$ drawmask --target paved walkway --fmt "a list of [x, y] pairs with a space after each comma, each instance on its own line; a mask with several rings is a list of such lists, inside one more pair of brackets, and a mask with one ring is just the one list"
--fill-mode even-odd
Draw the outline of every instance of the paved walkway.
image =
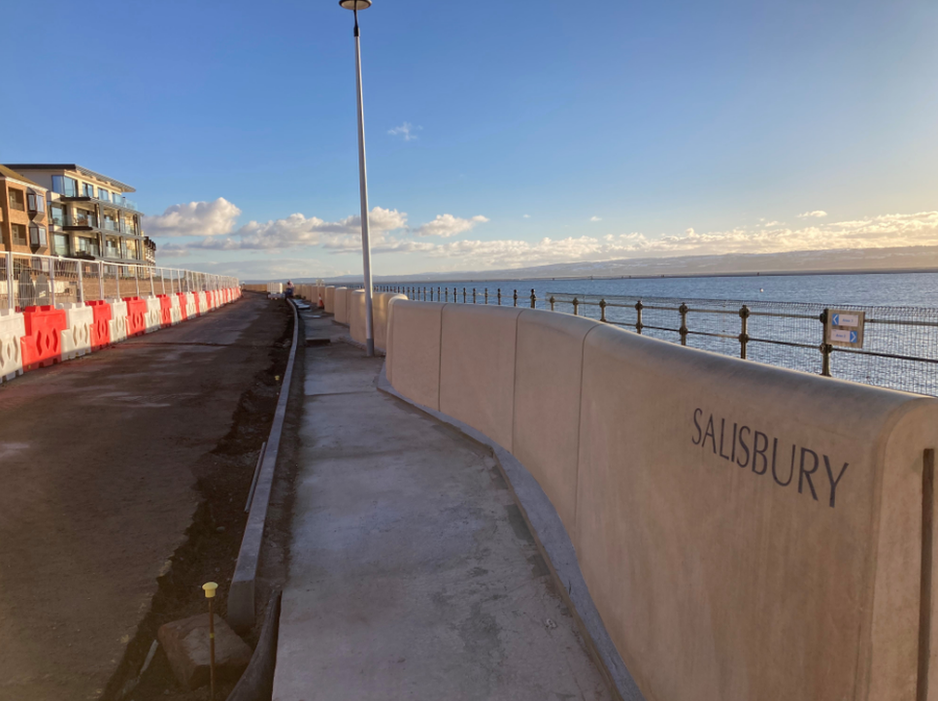
[[[308, 349], [302, 464], [298, 478], [290, 573], [284, 594], [273, 701], [440, 699], [479, 699], [548, 700], [613, 698], [585, 647], [489, 450], [374, 387], [384, 359], [369, 359], [353, 345], [337, 343]], [[307, 336], [323, 336], [341, 329], [328, 320], [307, 318]]]

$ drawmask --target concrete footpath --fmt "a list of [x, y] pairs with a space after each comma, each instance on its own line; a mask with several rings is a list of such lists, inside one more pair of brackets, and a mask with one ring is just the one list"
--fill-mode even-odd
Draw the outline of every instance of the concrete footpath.
[[[290, 571], [284, 593], [273, 701], [429, 699], [614, 699], [567, 610], [490, 450], [375, 387], [384, 358], [367, 359], [360, 349], [333, 339], [333, 344], [307, 348], [302, 464], [297, 480]], [[342, 335], [342, 328], [306, 313], [307, 337]]]

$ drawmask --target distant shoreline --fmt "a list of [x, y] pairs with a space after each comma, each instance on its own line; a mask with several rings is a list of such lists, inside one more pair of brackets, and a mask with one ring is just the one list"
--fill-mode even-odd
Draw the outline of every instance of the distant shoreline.
[[[446, 279], [417, 279], [405, 277], [383, 277], [375, 279], [375, 284], [413, 284], [417, 285], [465, 283], [472, 282], [492, 282], [515, 281], [522, 282], [585, 281], [640, 280], [659, 279], [689, 279], [810, 276], [853, 275], [931, 274], [938, 274], [938, 268], [934, 267], [921, 268], [850, 269], [831, 269], [812, 271], [779, 271], [688, 273], [639, 274], [629, 275], [593, 276], [518, 277], [514, 278], [510, 277], [490, 278], [479, 277]], [[338, 283], [357, 282], [354, 278], [327, 280]]]

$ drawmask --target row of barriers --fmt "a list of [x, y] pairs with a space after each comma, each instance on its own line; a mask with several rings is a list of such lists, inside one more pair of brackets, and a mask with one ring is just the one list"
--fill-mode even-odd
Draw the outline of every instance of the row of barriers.
[[[153, 332], [204, 314], [240, 298], [241, 290], [237, 279], [189, 271], [160, 269], [136, 270], [147, 266], [111, 266], [119, 269], [116, 276], [105, 283], [103, 274], [96, 277], [92, 272], [101, 271], [111, 265], [97, 261], [81, 261], [33, 256], [23, 266], [18, 255], [0, 256], [0, 337], [0, 381], [9, 381], [23, 373], [100, 350], [135, 336]], [[65, 270], [78, 271], [74, 276], [62, 275]]]
[[747, 701], [751, 699], [884, 699], [906, 701], [938, 698], [938, 626], [934, 622], [938, 583], [932, 572], [936, 556], [934, 455], [938, 445], [938, 400], [717, 355], [629, 332], [602, 321], [530, 308], [434, 303], [394, 299], [389, 302], [387, 378], [398, 394], [450, 416], [483, 433], [515, 456], [539, 483], [567, 530], [589, 592], [611, 639], [647, 701]]

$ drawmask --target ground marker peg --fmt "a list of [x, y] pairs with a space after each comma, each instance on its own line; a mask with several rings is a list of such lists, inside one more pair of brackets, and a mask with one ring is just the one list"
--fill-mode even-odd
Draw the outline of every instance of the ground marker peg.
[[204, 592], [209, 604], [209, 631], [210, 653], [210, 701], [214, 701], [215, 683], [215, 641], [214, 626], [213, 601], [219, 584], [213, 582], [209, 582], [202, 585]]

